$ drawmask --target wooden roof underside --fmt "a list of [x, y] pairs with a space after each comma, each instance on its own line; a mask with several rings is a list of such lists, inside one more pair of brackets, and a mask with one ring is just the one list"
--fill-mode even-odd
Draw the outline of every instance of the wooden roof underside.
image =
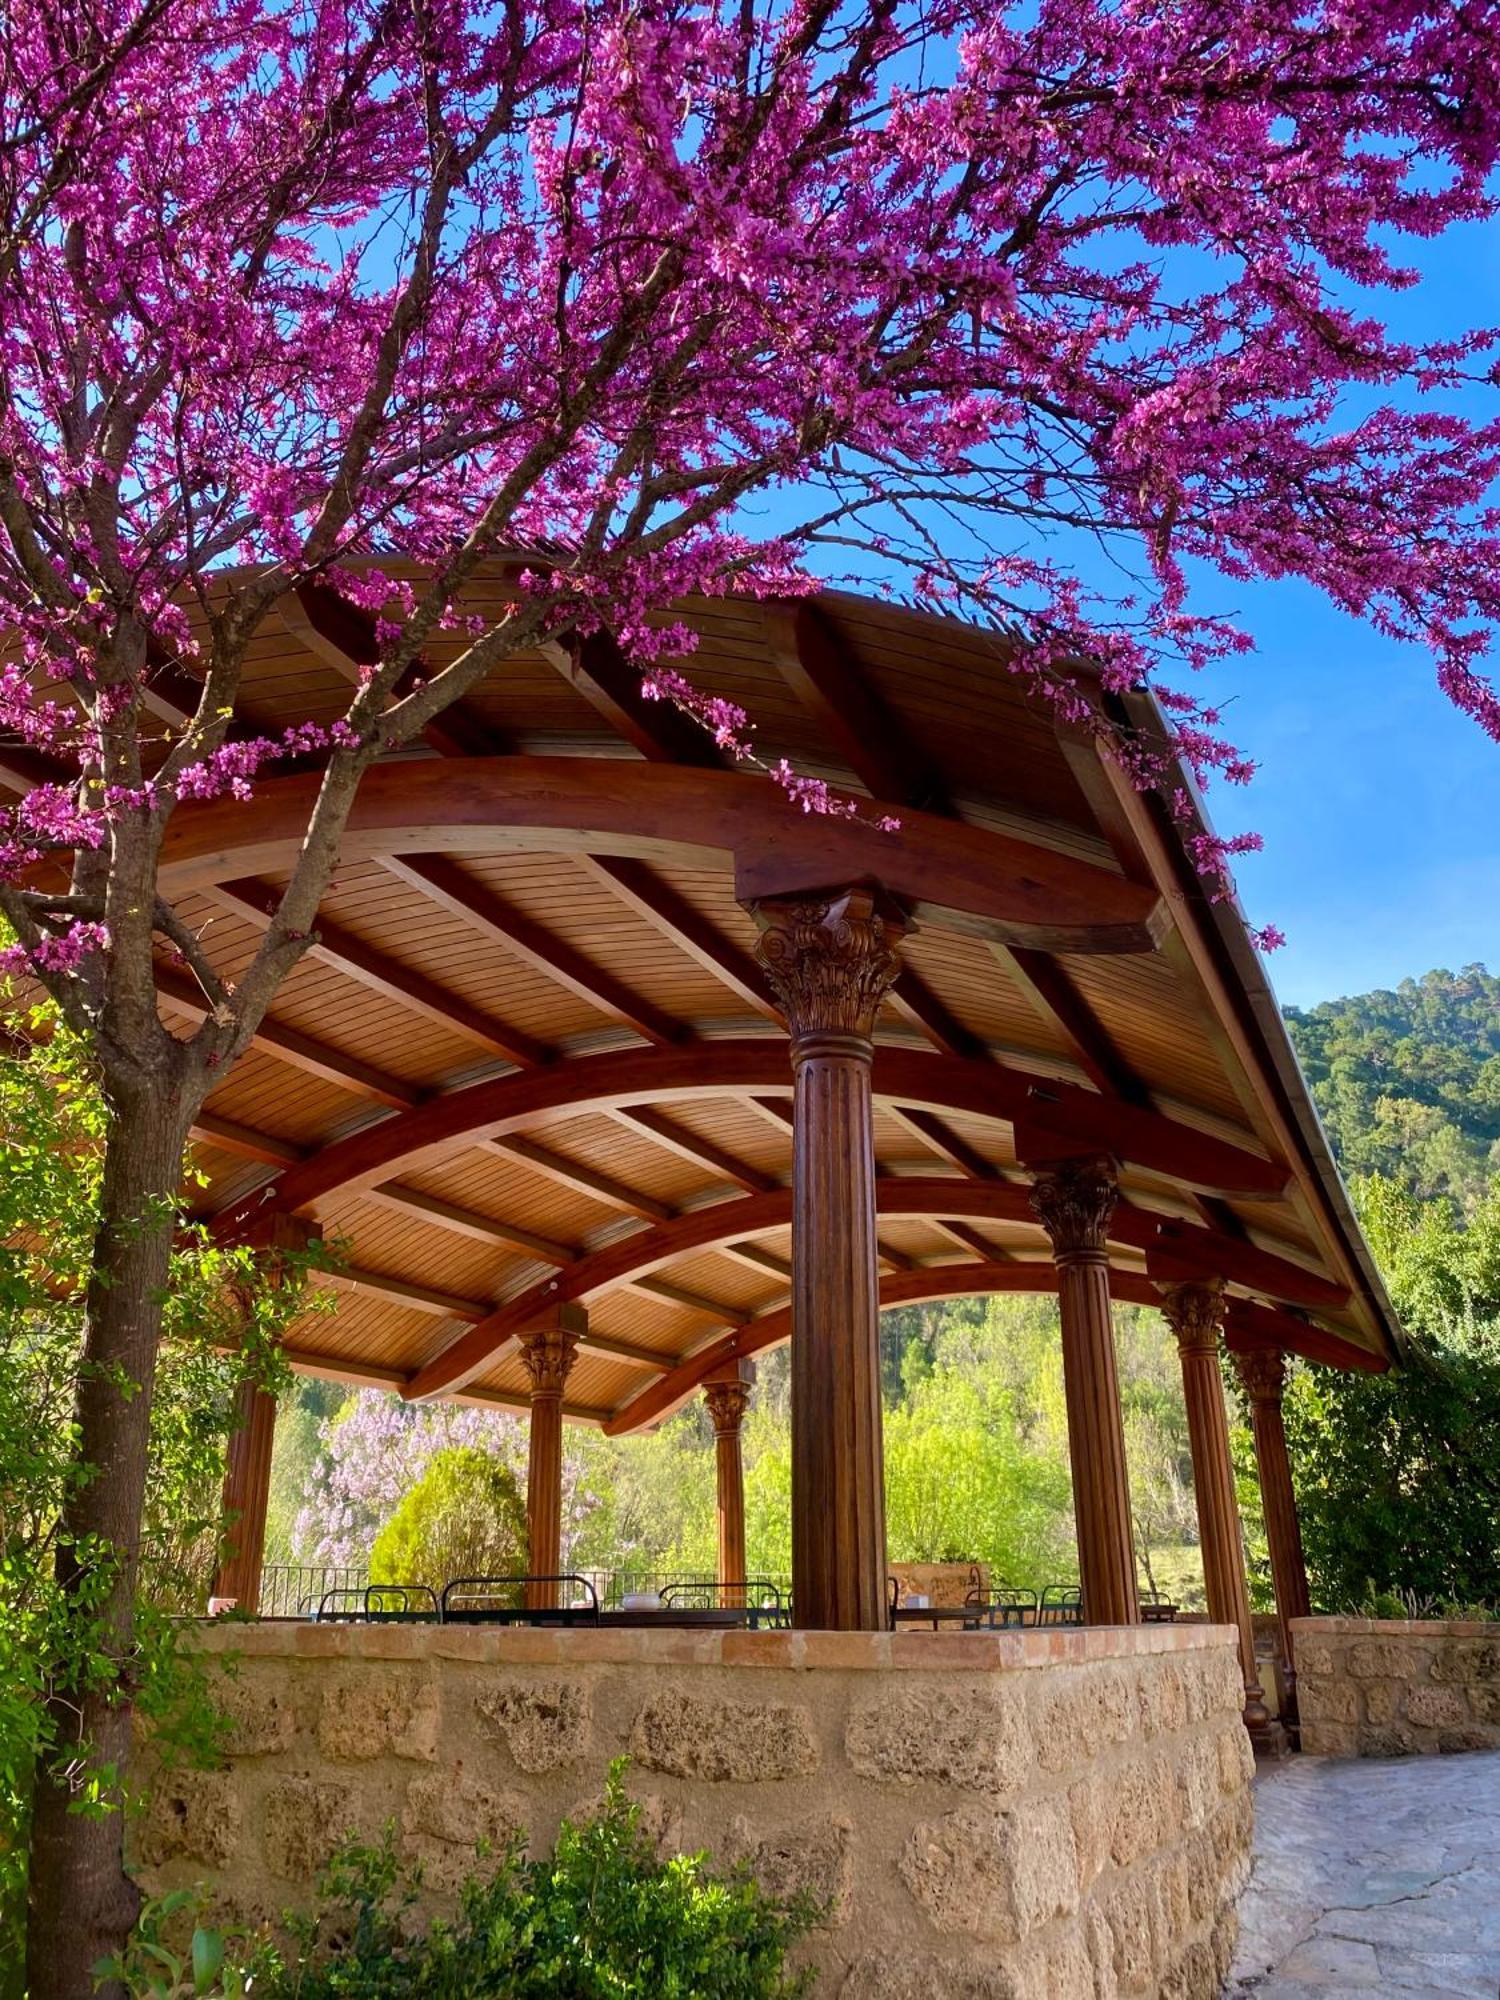
[[[590, 1325], [568, 1386], [568, 1414], [618, 1430], [653, 1421], [685, 1399], [712, 1362], [787, 1338], [791, 1154], [789, 1060], [740, 895], [875, 876], [914, 910], [902, 976], [877, 1028], [876, 1129], [884, 1302], [1053, 1285], [1016, 1153], [1111, 1151], [1123, 1164], [1111, 1259], [1118, 1296], [1149, 1301], [1160, 1277], [1221, 1274], [1231, 1283], [1233, 1341], [1267, 1341], [1341, 1366], [1384, 1366], [1399, 1339], [1235, 909], [1206, 900], [1158, 801], [1138, 797], [1098, 748], [1030, 695], [994, 634], [868, 601], [832, 595], [799, 609], [720, 601], [685, 608], [700, 635], [693, 680], [750, 712], [759, 750], [899, 812], [900, 833], [800, 814], [765, 777], [729, 770], [708, 737], [668, 704], [648, 701], [608, 641], [512, 662], [431, 731], [425, 750], [379, 764], [366, 782], [311, 954], [288, 979], [251, 1051], [213, 1093], [195, 1136], [207, 1211], [232, 1230], [294, 1207], [346, 1246], [336, 1313], [307, 1313], [289, 1335], [293, 1364], [311, 1373], [517, 1405], [525, 1400], [515, 1334], [538, 1305], [559, 1297], [587, 1304]], [[314, 777], [270, 779], [251, 802], [180, 808], [169, 841], [166, 879], [220, 971], [244, 965], [293, 847]], [[242, 707], [258, 729], [339, 714], [369, 634], [338, 601], [309, 593], [256, 639]], [[199, 1013], [193, 982], [162, 965], [163, 1017], [185, 1029]]]

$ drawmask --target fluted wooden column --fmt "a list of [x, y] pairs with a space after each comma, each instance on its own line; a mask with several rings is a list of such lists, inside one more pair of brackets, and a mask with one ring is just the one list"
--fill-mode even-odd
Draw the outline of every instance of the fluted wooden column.
[[1242, 1531], [1236, 1497], [1219, 1350], [1225, 1302], [1222, 1287], [1216, 1283], [1188, 1282], [1162, 1287], [1162, 1311], [1176, 1338], [1181, 1363], [1208, 1612], [1212, 1621], [1237, 1628], [1245, 1697], [1242, 1711], [1247, 1726], [1257, 1739], [1266, 1736], [1272, 1726], [1257, 1668]]
[[705, 1381], [704, 1400], [714, 1427], [716, 1470], [718, 1541], [718, 1580], [723, 1590], [723, 1603], [730, 1605], [743, 1604], [746, 1575], [746, 1545], [742, 1450], [741, 1441], [742, 1425], [755, 1376], [754, 1362], [744, 1361], [728, 1364]]
[[278, 1400], [253, 1381], [242, 1381], [236, 1395], [235, 1425], [228, 1442], [226, 1476], [223, 1491], [223, 1509], [227, 1524], [225, 1549], [212, 1586], [211, 1598], [220, 1606], [254, 1614], [258, 1609]]
[[[562, 1397], [579, 1339], [588, 1326], [586, 1313], [575, 1305], [557, 1306], [546, 1320], [520, 1336], [520, 1354], [530, 1385], [527, 1505], [530, 1573], [539, 1577], [556, 1577], [561, 1565], [561, 1521]], [[555, 1582], [529, 1585], [526, 1598], [530, 1608], [551, 1608], [558, 1602]]]
[[1057, 1270], [1062, 1353], [1077, 1539], [1085, 1618], [1094, 1625], [1139, 1623], [1139, 1606], [1122, 1415], [1109, 1292], [1107, 1233], [1118, 1195], [1114, 1163], [1104, 1158], [1066, 1162], [1036, 1175], [1031, 1190], [1031, 1206], [1051, 1240]]
[[878, 1630], [886, 1627], [886, 1560], [879, 1354], [879, 1318], [871, 1080], [874, 1020], [898, 969], [902, 921], [873, 888], [855, 887], [827, 894], [770, 899], [753, 906], [762, 930], [758, 953], [790, 1029], [795, 1086], [791, 1379], [793, 1600], [796, 1625], [811, 1629]]
[[1234, 1353], [1233, 1360], [1249, 1403], [1283, 1659], [1286, 1667], [1289, 1719], [1296, 1720], [1296, 1666], [1291, 1620], [1310, 1615], [1310, 1593], [1285, 1434], [1282, 1406], [1285, 1383], [1285, 1359], [1278, 1350], [1266, 1348]]

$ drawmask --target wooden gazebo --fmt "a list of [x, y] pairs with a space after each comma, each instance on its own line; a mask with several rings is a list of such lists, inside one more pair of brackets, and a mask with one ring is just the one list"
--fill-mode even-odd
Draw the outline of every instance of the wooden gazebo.
[[[531, 1411], [533, 1567], [555, 1569], [561, 1419], [633, 1432], [703, 1391], [718, 1433], [723, 1570], [744, 1575], [737, 1433], [755, 1351], [792, 1339], [794, 1612], [804, 1626], [873, 1629], [886, 1619], [877, 1329], [880, 1306], [962, 1293], [1059, 1291], [1082, 1581], [1090, 1620], [1128, 1623], [1139, 1616], [1109, 1297], [1163, 1305], [1181, 1343], [1211, 1612], [1242, 1627], [1251, 1708], [1258, 1701], [1218, 1360], [1222, 1338], [1251, 1386], [1281, 1615], [1308, 1608], [1278, 1412], [1282, 1354], [1343, 1368], [1386, 1368], [1400, 1337], [1335, 1172], [1263, 974], [1234, 905], [1207, 896], [1160, 797], [1138, 795], [1098, 742], [1031, 693], [997, 635], [872, 601], [832, 594], [800, 605], [691, 603], [697, 685], [748, 710], [760, 749], [899, 819], [897, 831], [803, 812], [764, 774], [737, 768], [674, 706], [642, 697], [634, 671], [602, 637], [511, 665], [430, 730], [424, 751], [378, 764], [363, 787], [312, 954], [289, 979], [251, 1052], [215, 1092], [195, 1136], [219, 1229], [263, 1241], [308, 1223], [349, 1246], [337, 1316], [308, 1316], [289, 1337], [294, 1367], [415, 1397], [457, 1396]], [[181, 808], [168, 841], [168, 886], [228, 976], [246, 961], [302, 827], [316, 775], [271, 778], [253, 800]], [[256, 641], [245, 719], [269, 727], [338, 714], [374, 631], [331, 593], [304, 591]], [[219, 1591], [254, 1605], [274, 1408], [249, 1397], [229, 1479], [238, 1542]], [[185, 1023], [200, 1004], [190, 981], [163, 965], [162, 1008]], [[1117, 719], [1159, 736], [1143, 697]]]

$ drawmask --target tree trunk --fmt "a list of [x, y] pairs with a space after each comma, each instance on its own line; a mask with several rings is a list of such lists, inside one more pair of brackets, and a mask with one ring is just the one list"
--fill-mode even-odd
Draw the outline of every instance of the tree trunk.
[[[40, 1761], [34, 1784], [27, 1959], [30, 2000], [94, 2000], [93, 1964], [123, 1946], [141, 1899], [123, 1869], [122, 1779], [130, 1751], [137, 1668], [134, 1656], [133, 1613], [147, 1472], [153, 1382], [190, 1110], [177, 1089], [160, 1077], [153, 1084], [106, 1087], [109, 1108], [100, 1213], [87, 1292], [84, 1349], [75, 1404], [78, 1473], [60, 1522], [57, 1567], [69, 1628], [56, 1660], [49, 1712], [55, 1742], [51, 1755]], [[114, 1809], [98, 1814], [69, 1810], [93, 1791]], [[79, 1656], [95, 1670], [79, 1672]]]

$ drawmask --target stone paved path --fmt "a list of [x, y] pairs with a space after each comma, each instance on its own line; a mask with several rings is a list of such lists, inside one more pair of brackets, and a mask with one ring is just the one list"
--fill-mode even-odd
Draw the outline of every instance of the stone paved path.
[[1437, 1996], [1437, 2000], [1496, 2000], [1500, 1993], [1500, 1752], [1386, 1761], [1303, 1758], [1264, 1772], [1257, 1782], [1254, 1875], [1241, 1907], [1241, 1942], [1228, 1991], [1237, 2000], [1368, 2000], [1376, 1994]]

